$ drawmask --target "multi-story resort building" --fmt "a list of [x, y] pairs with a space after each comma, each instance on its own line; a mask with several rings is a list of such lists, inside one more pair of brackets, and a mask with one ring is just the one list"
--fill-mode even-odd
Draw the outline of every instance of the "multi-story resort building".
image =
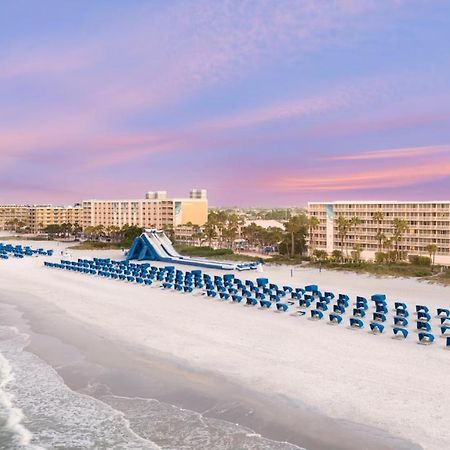
[[159, 228], [167, 227], [171, 228], [190, 223], [196, 225], [202, 225], [207, 221], [208, 209], [207, 194], [206, 190], [192, 189], [189, 198], [167, 198], [166, 191], [148, 192], [145, 198], [133, 200], [84, 200], [81, 205], [67, 206], [35, 205], [6, 205], [0, 206], [0, 229], [12, 229], [17, 227], [29, 229], [31, 233], [36, 233], [53, 224], [60, 225], [65, 223], [78, 224], [84, 229], [90, 226], [104, 225], [104, 227], [113, 226], [133, 225], [148, 228], [154, 227]]
[[30, 226], [31, 232], [35, 233], [46, 228], [49, 225], [54, 225], [52, 224], [60, 225], [69, 223], [73, 225], [82, 225], [82, 217], [83, 217], [81, 205], [69, 206], [62, 206], [40, 205], [38, 206], [32, 206], [30, 209]]
[[[313, 229], [310, 238], [310, 247], [319, 250], [325, 250], [329, 255], [335, 250], [346, 250], [350, 252], [357, 244], [362, 251], [361, 256], [365, 259], [373, 259], [377, 251], [386, 251], [382, 242], [380, 247], [380, 235], [390, 238], [393, 234], [395, 218], [403, 219], [407, 224], [407, 230], [403, 233], [399, 243], [399, 250], [408, 255], [429, 255], [427, 246], [434, 244], [437, 248], [434, 261], [439, 264], [450, 265], [450, 202], [437, 201], [433, 202], [379, 201], [336, 201], [334, 202], [308, 202], [308, 215], [318, 218], [318, 226]], [[341, 244], [343, 239], [338, 229], [338, 219], [340, 215], [347, 219], [358, 218], [360, 223], [349, 229], [344, 241], [344, 249]]]
[[0, 205], [0, 230], [7, 229], [18, 223], [25, 227], [30, 227], [30, 206], [24, 205]]
[[82, 209], [81, 205], [69, 206], [33, 205], [0, 205], [0, 229], [15, 228], [27, 228], [31, 233], [36, 233], [48, 226], [53, 224], [60, 225], [65, 223], [78, 224], [81, 226], [82, 214]]
[[202, 225], [207, 221], [208, 211], [207, 195], [206, 190], [192, 189], [189, 198], [168, 198], [166, 191], [148, 192], [144, 199], [124, 200], [86, 200], [82, 202], [83, 214], [83, 228], [100, 225], [121, 227], [126, 224], [147, 228], [172, 228], [189, 223], [196, 225]]

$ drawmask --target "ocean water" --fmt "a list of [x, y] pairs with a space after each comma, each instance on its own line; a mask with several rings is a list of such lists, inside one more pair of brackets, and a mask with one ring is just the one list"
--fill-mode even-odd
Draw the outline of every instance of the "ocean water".
[[206, 449], [279, 450], [292, 450], [301, 448], [295, 445], [268, 440], [244, 427], [221, 420], [206, 417], [196, 412], [183, 409], [151, 399], [119, 397], [109, 393], [107, 386], [93, 385], [82, 393], [73, 391], [65, 385], [64, 381], [52, 367], [31, 352], [24, 350], [31, 338], [12, 326], [0, 326], [0, 449], [14, 450], [19, 449], [149, 449], [198, 450]]

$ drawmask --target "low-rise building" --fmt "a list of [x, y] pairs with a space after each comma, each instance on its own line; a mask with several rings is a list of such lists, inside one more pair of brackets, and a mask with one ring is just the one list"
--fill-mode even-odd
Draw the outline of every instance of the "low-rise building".
[[[318, 218], [318, 226], [313, 229], [309, 238], [311, 248], [326, 251], [329, 255], [335, 250], [345, 250], [350, 252], [357, 244], [362, 251], [361, 256], [365, 259], [373, 259], [377, 251], [388, 250], [380, 246], [380, 236], [388, 238], [393, 236], [395, 218], [403, 219], [407, 225], [407, 229], [402, 235], [398, 245], [401, 252], [411, 255], [429, 255], [428, 247], [431, 243], [437, 247], [435, 262], [439, 264], [450, 265], [450, 202], [438, 201], [421, 202], [401, 201], [337, 201], [333, 202], [308, 202], [308, 216]], [[350, 227], [342, 245], [342, 235], [338, 229], [338, 220], [339, 216], [349, 219], [358, 217], [360, 224]]]

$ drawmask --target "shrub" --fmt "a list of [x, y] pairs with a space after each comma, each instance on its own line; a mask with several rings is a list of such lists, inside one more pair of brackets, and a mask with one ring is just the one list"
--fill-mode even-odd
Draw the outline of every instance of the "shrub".
[[413, 255], [409, 255], [408, 258], [409, 262], [414, 265], [421, 266], [430, 266], [431, 264], [431, 260], [429, 257], [425, 256]]
[[375, 255], [375, 263], [378, 264], [385, 264], [389, 262], [389, 256], [387, 253], [381, 252], [376, 252]]

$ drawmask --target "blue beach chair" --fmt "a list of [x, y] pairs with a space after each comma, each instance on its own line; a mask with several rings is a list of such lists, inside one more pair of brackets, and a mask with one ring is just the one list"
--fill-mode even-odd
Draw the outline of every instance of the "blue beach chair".
[[435, 338], [433, 334], [425, 332], [420, 332], [418, 336], [419, 340], [419, 342], [417, 343], [424, 345], [429, 345], [433, 343]]
[[312, 309], [310, 312], [311, 316], [310, 320], [321, 320], [323, 317], [323, 312], [319, 310], [315, 309]]
[[330, 313], [329, 316], [329, 324], [336, 325], [340, 324], [341, 323], [343, 319], [341, 315], [334, 313]]
[[370, 323], [370, 328], [373, 334], [382, 334], [384, 330], [384, 325], [383, 325], [379, 323], [372, 323], [374, 322]]
[[393, 329], [394, 336], [392, 337], [399, 339], [406, 339], [408, 335], [408, 330], [407, 330], [403, 328], [395, 327]]
[[353, 328], [361, 329], [364, 326], [362, 320], [354, 318], [350, 318], [349, 320], [350, 324], [350, 327]]
[[406, 327], [408, 326], [408, 320], [406, 318], [400, 317], [394, 317], [394, 324], [395, 326]]
[[260, 304], [261, 308], [265, 308], [268, 309], [272, 306], [272, 302], [267, 300], [260, 300]]

